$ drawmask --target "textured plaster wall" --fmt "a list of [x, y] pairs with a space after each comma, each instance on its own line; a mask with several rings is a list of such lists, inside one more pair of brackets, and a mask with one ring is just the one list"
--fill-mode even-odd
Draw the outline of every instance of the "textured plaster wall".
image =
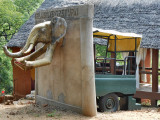
[[47, 66], [39, 68], [37, 72], [38, 82], [39, 80], [38, 84], [38, 95], [40, 95], [49, 99], [53, 99], [57, 101], [74, 105], [80, 107], [82, 106], [81, 100], [82, 96], [80, 91], [82, 90], [81, 75], [81, 62], [80, 53], [81, 55], [80, 46], [80, 42], [79, 38], [80, 34], [80, 27], [79, 22], [80, 21], [77, 20], [68, 22], [68, 28], [67, 33], [65, 37], [66, 41], [63, 47], [59, 44], [57, 47], [53, 56], [53, 60], [51, 64]]

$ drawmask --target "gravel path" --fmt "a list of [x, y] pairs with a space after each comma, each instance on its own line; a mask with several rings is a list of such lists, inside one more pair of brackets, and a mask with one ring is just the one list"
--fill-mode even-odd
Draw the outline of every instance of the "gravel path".
[[108, 112], [102, 113], [97, 113], [97, 116], [93, 117], [86, 117], [80, 114], [75, 113], [70, 111], [61, 111], [53, 110], [51, 111], [47, 105], [45, 105], [42, 107], [36, 106], [34, 103], [34, 101], [17, 101], [19, 102], [14, 102], [14, 105], [8, 105], [0, 104], [0, 120], [51, 120], [55, 119], [60, 120], [160, 120], [160, 108], [143, 107], [142, 110], [132, 111], [120, 111], [112, 113], [106, 113]]

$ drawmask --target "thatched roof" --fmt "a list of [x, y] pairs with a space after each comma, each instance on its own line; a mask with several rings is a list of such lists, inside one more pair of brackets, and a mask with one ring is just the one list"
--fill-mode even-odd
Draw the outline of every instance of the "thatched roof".
[[[98, 0], [97, 1], [93, 0], [45, 0], [45, 1], [41, 6], [39, 9], [47, 9], [52, 6], [53, 7], [59, 7], [67, 5], [75, 5], [82, 4], [87, 2], [91, 2], [94, 3], [95, 7], [95, 11], [94, 22], [93, 26], [97, 28], [105, 29], [109, 30], [116, 30], [122, 32], [133, 32], [138, 34], [142, 34], [143, 36], [141, 44], [141, 47], [150, 48], [160, 49], [160, 0], [100, 0], [102, 1]], [[24, 46], [26, 40], [29, 33], [35, 22], [34, 19], [34, 15], [32, 15], [30, 19], [23, 25], [17, 34], [15, 34], [8, 44], [9, 47], [20, 47]]]

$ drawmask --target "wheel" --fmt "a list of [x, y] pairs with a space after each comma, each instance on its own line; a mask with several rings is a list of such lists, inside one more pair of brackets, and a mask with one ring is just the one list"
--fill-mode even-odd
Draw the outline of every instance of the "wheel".
[[98, 111], [99, 110], [101, 112], [107, 111], [112, 112], [114, 112], [118, 110], [119, 104], [118, 96], [117, 95], [112, 93], [113, 94], [108, 94], [102, 97], [100, 97], [98, 105], [99, 107]]

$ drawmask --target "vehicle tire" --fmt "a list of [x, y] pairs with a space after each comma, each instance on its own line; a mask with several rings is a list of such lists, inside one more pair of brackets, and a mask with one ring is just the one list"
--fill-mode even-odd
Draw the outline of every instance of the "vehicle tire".
[[110, 93], [112, 94], [108, 94], [104, 96], [99, 99], [99, 105], [98, 103], [99, 107], [98, 111], [103, 112], [108, 111], [109, 112], [113, 112], [117, 111], [119, 107], [119, 103], [118, 96], [116, 94]]

